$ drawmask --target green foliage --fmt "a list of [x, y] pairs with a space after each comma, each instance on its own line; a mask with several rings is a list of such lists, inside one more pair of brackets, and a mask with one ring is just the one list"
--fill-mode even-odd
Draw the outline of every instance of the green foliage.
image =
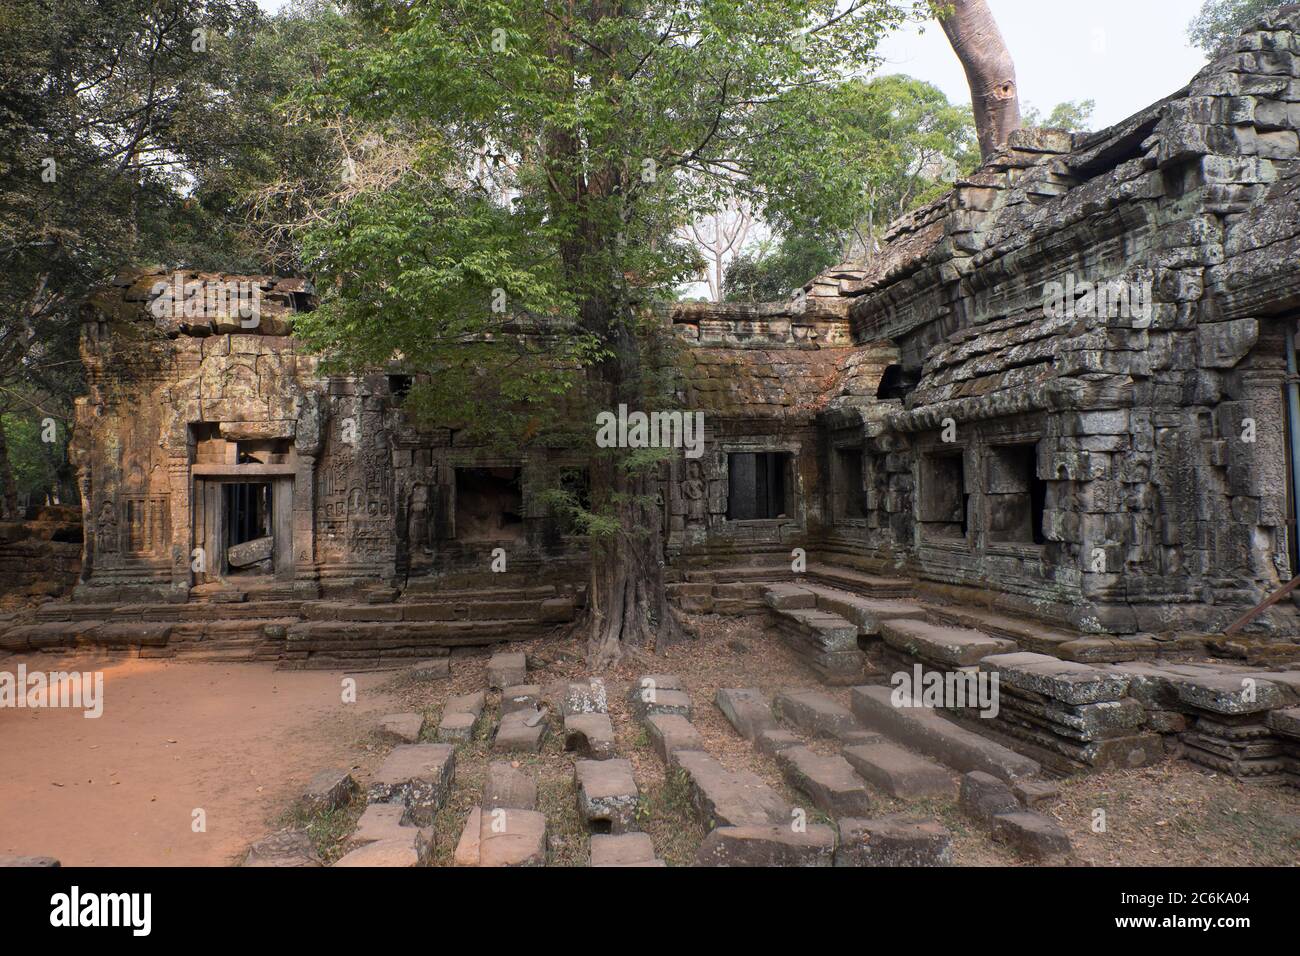
[[42, 442], [42, 420], [30, 414], [9, 413], [2, 416], [9, 459], [13, 471], [16, 490], [20, 496], [29, 496], [33, 502], [42, 503], [46, 495], [58, 489], [66, 456], [67, 429], [61, 426], [57, 429], [55, 442]]
[[[451, 0], [438, 4], [360, 3], [356, 22], [321, 44], [322, 69], [295, 89], [285, 115], [335, 127], [354, 177], [352, 188], [300, 193], [310, 198], [302, 254], [324, 293], [321, 308], [300, 320], [299, 331], [335, 368], [400, 368], [418, 379], [405, 405], [420, 418], [474, 429], [476, 438], [514, 447], [563, 434], [590, 444], [593, 412], [621, 399], [652, 405], [666, 384], [656, 375], [655, 328], [642, 318], [698, 270], [698, 253], [678, 237], [682, 225], [733, 200], [746, 202], [761, 216], [842, 232], [853, 226], [859, 207], [842, 199], [859, 192], [860, 178], [832, 121], [853, 103], [827, 93], [844, 87], [844, 77], [874, 65], [878, 38], [916, 11], [911, 0], [867, 0], [846, 10], [834, 0], [652, 0], [618, 9], [592, 1], [561, 5], [524, 0]], [[630, 455], [625, 466], [643, 470], [656, 464]]]
[[819, 219], [799, 218], [776, 209], [773, 219], [781, 238], [740, 255], [730, 265], [724, 285], [725, 299], [768, 301], [785, 298], [820, 270], [851, 256], [860, 258], [874, 250], [881, 234], [894, 218], [941, 195], [958, 176], [971, 172], [979, 158], [970, 106], [953, 104], [934, 85], [902, 75], [890, 75], [866, 80], [856, 79], [819, 91], [824, 102], [818, 113], [826, 117], [825, 147], [842, 169], [853, 171], [854, 186], [842, 193], [833, 215]]
[[1188, 26], [1188, 38], [1192, 45], [1208, 54], [1212, 55], [1225, 43], [1235, 38], [1265, 15], [1285, 5], [1281, 0], [1205, 0], [1200, 10]]
[[1030, 107], [1022, 114], [1022, 126], [1026, 128], [1037, 128], [1060, 129], [1072, 132], [1082, 132], [1090, 129], [1091, 118], [1095, 107], [1095, 101], [1091, 99], [1076, 101], [1068, 101], [1057, 104], [1044, 118], [1036, 108]]

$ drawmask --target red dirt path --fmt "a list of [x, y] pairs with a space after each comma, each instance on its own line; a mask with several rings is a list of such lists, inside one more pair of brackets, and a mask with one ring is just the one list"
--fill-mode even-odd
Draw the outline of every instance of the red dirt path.
[[[0, 657], [0, 671], [15, 673], [21, 662], [31, 671], [104, 670], [104, 713], [99, 719], [85, 719], [80, 711], [0, 708], [0, 854], [53, 855], [65, 865], [225, 865], [238, 860], [246, 846], [269, 830], [269, 820], [286, 807], [317, 770], [354, 762], [376, 715], [395, 710], [392, 699], [373, 690], [392, 676], [386, 673], [357, 675], [358, 703], [343, 704], [340, 671], [275, 671], [272, 665], [184, 663], [84, 655], [35, 654]], [[192, 813], [197, 807], [206, 811], [206, 833], [192, 832]]]

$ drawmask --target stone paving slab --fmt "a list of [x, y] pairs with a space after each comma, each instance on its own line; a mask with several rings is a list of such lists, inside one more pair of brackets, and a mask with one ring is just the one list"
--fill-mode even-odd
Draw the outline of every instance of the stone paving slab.
[[780, 794], [755, 774], [748, 771], [729, 772], [713, 756], [701, 751], [679, 751], [672, 755], [674, 762], [687, 774], [695, 809], [708, 826], [738, 826], [764, 824], [789, 825], [793, 809]]
[[810, 824], [798, 831], [788, 823], [716, 827], [708, 834], [697, 851], [696, 866], [728, 867], [828, 867], [833, 865], [836, 837], [834, 829], [823, 824]]
[[672, 754], [681, 750], [703, 750], [703, 739], [693, 724], [684, 717], [674, 714], [661, 714], [648, 717], [645, 723], [648, 739], [664, 764], [670, 764]]
[[527, 670], [526, 655], [522, 652], [499, 652], [492, 655], [487, 666], [487, 676], [489, 687], [498, 690], [526, 683]]
[[646, 833], [635, 832], [617, 835], [593, 834], [590, 841], [590, 865], [594, 867], [619, 866], [645, 866], [652, 867], [665, 865], [656, 856], [651, 838]]
[[575, 762], [575, 781], [579, 813], [592, 829], [620, 835], [636, 828], [636, 812], [639, 800], [639, 794], [630, 761], [623, 759], [605, 760], [579, 760]]
[[592, 759], [605, 759], [613, 757], [617, 750], [613, 726], [607, 713], [578, 713], [566, 716], [564, 720], [564, 746], [566, 751], [578, 752]]
[[432, 840], [415, 828], [406, 828], [411, 830], [412, 834], [368, 843], [351, 851], [335, 862], [332, 866], [344, 868], [357, 867], [400, 868], [426, 866], [431, 854]]
[[547, 865], [546, 815], [536, 811], [501, 808], [488, 810], [476, 806], [471, 811], [454, 852], [453, 867], [530, 867]]
[[518, 752], [527, 753], [535, 753], [540, 752], [547, 728], [545, 712], [536, 710], [519, 710], [503, 716], [493, 742], [492, 751], [498, 753]]
[[425, 726], [425, 719], [422, 714], [414, 713], [388, 714], [380, 718], [379, 729], [382, 736], [404, 743], [414, 743], [418, 742]]
[[299, 799], [300, 806], [308, 813], [328, 812], [339, 808], [350, 802], [360, 792], [360, 787], [347, 769], [327, 769], [319, 772], [312, 777]]
[[503, 715], [517, 710], [536, 709], [541, 705], [543, 693], [541, 686], [536, 684], [523, 684], [503, 689], [501, 695], [501, 711]]
[[934, 867], [952, 865], [951, 836], [947, 829], [935, 821], [914, 819], [900, 816], [891, 816], [874, 819], [846, 818], [839, 821], [839, 843], [835, 852], [834, 865], [838, 867], [882, 866], [887, 867]]
[[444, 805], [454, 777], [455, 765], [454, 748], [448, 744], [405, 744], [395, 748], [372, 776], [367, 793], [369, 803], [401, 803], [410, 810], [412, 818], [420, 825], [430, 825], [434, 814]]
[[506, 761], [492, 761], [489, 765], [484, 785], [482, 807], [488, 811], [498, 808], [530, 810], [536, 809], [536, 784], [532, 775]]

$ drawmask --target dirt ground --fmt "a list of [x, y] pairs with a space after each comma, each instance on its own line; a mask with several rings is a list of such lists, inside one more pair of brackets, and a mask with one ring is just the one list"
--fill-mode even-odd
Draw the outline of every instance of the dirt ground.
[[[104, 671], [104, 712], [98, 719], [85, 719], [79, 710], [0, 708], [0, 854], [49, 855], [68, 865], [225, 865], [239, 859], [249, 843], [262, 836], [315, 772], [330, 766], [355, 766], [362, 771], [379, 756], [365, 745], [375, 715], [390, 712], [391, 699], [375, 690], [389, 674], [357, 674], [357, 703], [343, 704], [340, 672], [276, 671], [271, 664], [180, 663], [105, 656], [36, 654], [0, 658], [0, 670], [12, 672], [23, 662], [31, 671]], [[195, 832], [195, 809], [204, 810], [206, 832]]]
[[[96, 722], [66, 711], [0, 711], [0, 853], [53, 854], [69, 864], [226, 864], [236, 861], [248, 844], [284, 821], [307, 778], [325, 766], [350, 766], [362, 782], [390, 748], [373, 734], [378, 715], [408, 709], [425, 713], [431, 734], [447, 696], [484, 689], [487, 654], [483, 650], [453, 655], [451, 681], [418, 682], [401, 672], [358, 675], [358, 704], [340, 703], [340, 672], [278, 672], [269, 665], [219, 665], [100, 659], [107, 681], [105, 715]], [[1300, 862], [1300, 794], [1290, 788], [1249, 786], [1174, 760], [1156, 767], [1061, 780], [1061, 799], [1047, 809], [1069, 832], [1082, 865], [1294, 865]], [[639, 823], [670, 865], [688, 865], [705, 833], [691, 812], [682, 783], [666, 773], [626, 701], [641, 673], [673, 673], [684, 679], [694, 702], [694, 721], [709, 749], [727, 768], [754, 770], [796, 806], [808, 803], [786, 785], [773, 761], [759, 754], [733, 730], [712, 702], [718, 687], [758, 687], [772, 694], [785, 687], [818, 687], [818, 682], [771, 633], [748, 620], [707, 616], [692, 619], [699, 639], [626, 664], [605, 676], [620, 755], [632, 762], [642, 798]], [[586, 865], [589, 845], [575, 806], [571, 754], [564, 753], [562, 735], [552, 732], [540, 754], [513, 757], [538, 779], [539, 808], [547, 813], [553, 865]], [[477, 740], [458, 746], [456, 781], [448, 803], [435, 820], [435, 863], [448, 865], [469, 810], [477, 803], [491, 753], [489, 732], [499, 713], [493, 694]], [[877, 792], [874, 811], [939, 819], [951, 830], [957, 865], [1020, 865], [1018, 859], [958, 812], [952, 799], [905, 804]], [[519, 644], [528, 653], [531, 684], [585, 677], [581, 645], [575, 637], [552, 636]], [[359, 803], [337, 820], [325, 821], [317, 841], [327, 861], [336, 857]], [[44, 670], [94, 666], [39, 654], [25, 661]], [[191, 813], [197, 806], [207, 810], [207, 834], [191, 833]], [[847, 705], [848, 688], [830, 688], [826, 692]], [[814, 749], [835, 752], [833, 741], [812, 741]], [[0, 669], [11, 671], [21, 658], [0, 659]], [[1105, 830], [1094, 829], [1098, 808], [1105, 811]]]

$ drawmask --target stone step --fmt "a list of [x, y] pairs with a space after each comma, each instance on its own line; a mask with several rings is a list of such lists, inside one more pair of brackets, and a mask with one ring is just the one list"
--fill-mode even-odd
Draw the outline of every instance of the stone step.
[[776, 713], [783, 719], [809, 735], [827, 737], [844, 740], [862, 728], [850, 710], [818, 690], [789, 688], [782, 690], [777, 696], [775, 702]]
[[940, 605], [926, 604], [925, 609], [930, 620], [935, 623], [980, 631], [991, 636], [1004, 638], [1013, 641], [1019, 646], [1035, 652], [1049, 653], [1064, 644], [1086, 637], [1083, 633], [1050, 627], [1041, 622], [1012, 617], [990, 610], [954, 605]]
[[1040, 775], [1041, 768], [1037, 762], [956, 724], [930, 709], [919, 706], [895, 706], [891, 699], [894, 691], [889, 687], [863, 686], [851, 690], [851, 711], [868, 729], [877, 731], [956, 770], [964, 772], [976, 770], [984, 771], [1009, 782]]
[[842, 749], [843, 756], [862, 778], [897, 799], [909, 800], [936, 797], [951, 797], [957, 788], [955, 777], [942, 766], [892, 743], [883, 741], [876, 743], [847, 746]]
[[777, 728], [776, 719], [766, 695], [754, 688], [721, 688], [716, 692], [715, 701], [718, 708], [741, 736], [753, 743], [763, 731]]
[[483, 713], [487, 697], [483, 691], [449, 697], [444, 705], [436, 735], [439, 741], [450, 743], [463, 742], [472, 740]]
[[687, 570], [684, 575], [685, 581], [689, 583], [710, 583], [765, 582], [790, 581], [794, 576], [788, 562], [782, 564], [722, 567], [705, 569]]
[[820, 755], [802, 744], [780, 750], [776, 754], [775, 759], [787, 781], [793, 786], [810, 797], [817, 808], [835, 818], [862, 816], [870, 812], [870, 799], [865, 784], [843, 757], [836, 755]]
[[914, 591], [913, 583], [905, 578], [878, 575], [824, 563], [811, 563], [802, 577], [800, 578], [874, 598], [895, 598], [910, 597]]
[[692, 795], [692, 804], [708, 827], [771, 824], [789, 825], [793, 808], [778, 793], [750, 771], [728, 771], [714, 758], [704, 751], [677, 751], [671, 759], [686, 774]]
[[986, 656], [1016, 651], [1016, 644], [1004, 638], [991, 637], [979, 631], [933, 624], [917, 620], [896, 619], [881, 623], [880, 634], [886, 644], [909, 655], [951, 667], [973, 666]]
[[490, 811], [497, 808], [528, 810], [536, 809], [537, 792], [535, 780], [531, 774], [514, 766], [509, 761], [492, 761], [489, 766], [484, 785], [481, 805], [483, 809]]
[[522, 709], [503, 715], [497, 728], [492, 747], [493, 753], [537, 753], [541, 750], [548, 728], [546, 710]]
[[837, 615], [856, 625], [862, 635], [878, 636], [883, 622], [898, 619], [926, 619], [927, 611], [923, 605], [909, 600], [865, 597], [841, 589], [806, 583], [803, 587], [814, 596], [818, 609]]
[[1084, 705], [1121, 700], [1127, 693], [1128, 681], [1120, 674], [1086, 664], [1064, 661], [1047, 655], [1027, 652], [992, 654], [979, 663], [980, 671], [998, 674], [1002, 686], [1055, 699], [1070, 705]]

